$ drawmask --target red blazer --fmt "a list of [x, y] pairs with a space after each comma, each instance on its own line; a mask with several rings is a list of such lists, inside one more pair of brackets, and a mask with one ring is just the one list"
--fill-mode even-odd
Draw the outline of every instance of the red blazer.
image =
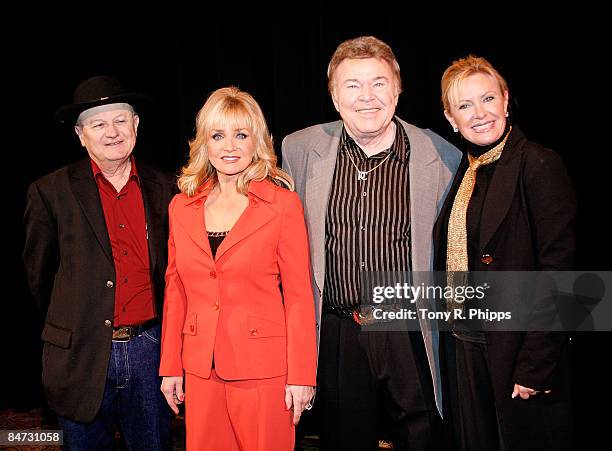
[[217, 250], [216, 260], [212, 256], [206, 231], [204, 207], [209, 190], [205, 189], [191, 197], [181, 194], [175, 196], [169, 207], [170, 229], [160, 372], [161, 376], [179, 376], [185, 371], [204, 378], [209, 378], [214, 351], [215, 369], [219, 377], [228, 380], [261, 379], [287, 374], [287, 384], [316, 386], [316, 331], [307, 234], [301, 203], [297, 195], [268, 181], [251, 181], [249, 188], [249, 205]]

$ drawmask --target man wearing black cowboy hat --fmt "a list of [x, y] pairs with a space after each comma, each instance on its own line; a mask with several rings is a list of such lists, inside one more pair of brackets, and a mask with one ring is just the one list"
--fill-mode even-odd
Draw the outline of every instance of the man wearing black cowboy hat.
[[26, 238], [23, 256], [31, 292], [40, 309], [45, 315], [43, 361], [43, 385], [50, 408], [56, 412], [64, 434], [65, 449], [110, 449], [114, 438], [114, 424], [119, 423], [127, 449], [166, 449], [169, 442], [170, 411], [161, 394], [158, 374], [160, 329], [167, 258], [167, 206], [175, 193], [175, 182], [172, 177], [136, 162], [132, 154], [136, 141], [139, 117], [134, 110], [147, 98], [142, 94], [126, 92], [116, 79], [99, 75], [82, 82], [75, 90], [74, 103], [60, 108], [56, 114], [57, 121], [72, 125], [89, 157], [58, 170], [36, 181], [29, 187], [25, 214]]

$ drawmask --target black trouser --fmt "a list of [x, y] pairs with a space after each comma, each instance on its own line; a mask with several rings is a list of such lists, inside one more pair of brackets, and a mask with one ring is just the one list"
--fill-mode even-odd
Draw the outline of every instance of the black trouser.
[[499, 451], [503, 449], [498, 432], [498, 423], [493, 390], [487, 357], [486, 344], [475, 343], [456, 339], [456, 354], [458, 397], [460, 424], [461, 450], [466, 451]]
[[379, 421], [387, 421], [393, 440], [395, 450], [432, 450], [439, 425], [439, 417], [435, 407], [431, 377], [429, 372], [423, 343], [420, 332], [361, 332], [360, 326], [350, 319], [324, 313], [322, 323], [319, 359], [317, 400], [321, 425], [321, 450], [371, 451], [378, 449]]

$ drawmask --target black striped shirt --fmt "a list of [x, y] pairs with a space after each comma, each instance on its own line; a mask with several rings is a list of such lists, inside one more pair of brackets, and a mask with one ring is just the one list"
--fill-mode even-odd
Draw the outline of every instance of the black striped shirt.
[[[408, 138], [402, 125], [394, 119], [396, 126], [396, 136], [390, 148], [369, 158], [343, 128], [326, 216], [325, 248], [326, 268], [324, 292], [324, 304], [330, 306], [355, 307], [360, 304], [360, 278], [370, 271], [410, 271], [409, 155], [410, 149]], [[365, 180], [359, 180], [356, 166], [362, 171], [370, 171]]]

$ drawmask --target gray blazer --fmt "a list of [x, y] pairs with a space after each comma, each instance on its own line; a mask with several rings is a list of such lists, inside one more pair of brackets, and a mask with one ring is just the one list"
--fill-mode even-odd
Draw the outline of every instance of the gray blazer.
[[[325, 271], [325, 220], [343, 122], [335, 122], [320, 124], [295, 132], [284, 139], [282, 144], [283, 168], [294, 178], [296, 191], [302, 200], [309, 234], [313, 274], [314, 301], [317, 314], [317, 330], [319, 334]], [[417, 278], [427, 278], [427, 272], [433, 271], [433, 250], [432, 233], [434, 224], [445, 199], [461, 159], [461, 154], [459, 150], [432, 131], [419, 128], [398, 119], [406, 131], [410, 144], [409, 169], [410, 173], [411, 269], [415, 274], [414, 285], [428, 282]], [[438, 331], [436, 323], [421, 320], [420, 324], [425, 345], [435, 393], [436, 404], [441, 414], [442, 410]], [[417, 304], [424, 302], [417, 300]]]

